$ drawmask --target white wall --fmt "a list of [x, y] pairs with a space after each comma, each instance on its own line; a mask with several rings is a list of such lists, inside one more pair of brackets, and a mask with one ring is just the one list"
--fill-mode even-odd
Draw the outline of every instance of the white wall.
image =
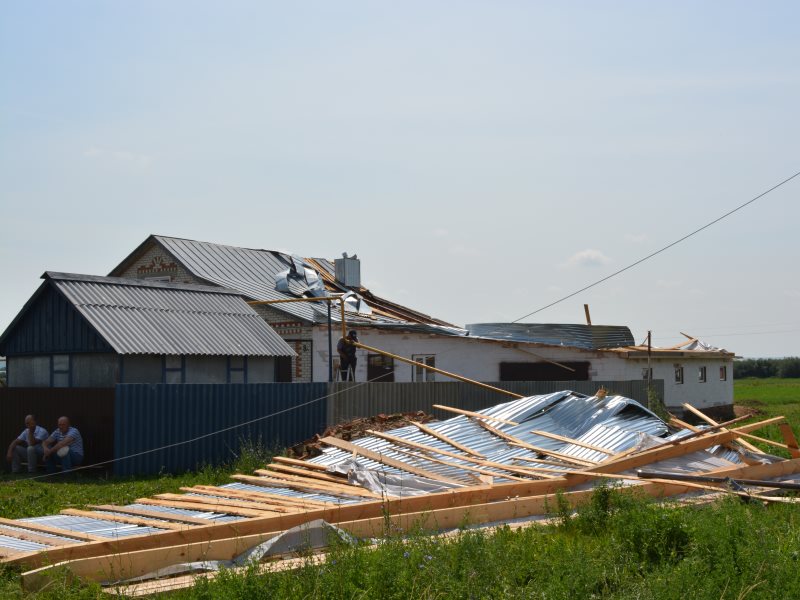
[[[364, 329], [358, 331], [361, 343], [409, 358], [416, 354], [436, 354], [436, 367], [480, 381], [492, 382], [500, 380], [500, 362], [537, 362], [545, 359], [558, 362], [587, 361], [591, 364], [589, 372], [590, 380], [634, 380], [643, 378], [643, 370], [647, 365], [647, 359], [626, 359], [613, 352], [584, 351], [572, 348], [544, 347], [515, 347], [511, 344], [483, 340]], [[655, 359], [652, 363], [654, 379], [663, 379], [665, 383], [665, 402], [668, 407], [678, 407], [686, 401], [699, 408], [731, 405], [733, 401], [732, 360], [719, 358], [697, 359], [684, 357]], [[315, 327], [313, 337], [314, 344], [313, 381], [328, 381], [327, 327]], [[395, 360], [395, 382], [412, 381], [412, 366]], [[367, 352], [359, 348], [356, 381], [367, 381]], [[684, 365], [684, 384], [675, 384], [674, 364]], [[707, 383], [699, 383], [697, 373], [698, 366], [707, 366]], [[719, 381], [719, 369], [720, 365], [727, 365], [727, 381]], [[339, 359], [335, 348], [341, 333], [334, 330], [333, 350], [334, 360]], [[573, 379], [570, 371], [564, 370], [564, 381]], [[436, 381], [452, 380], [436, 373]]]

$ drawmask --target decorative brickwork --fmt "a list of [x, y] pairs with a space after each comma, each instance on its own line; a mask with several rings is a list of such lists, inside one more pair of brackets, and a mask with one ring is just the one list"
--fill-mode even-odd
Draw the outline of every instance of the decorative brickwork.
[[312, 370], [313, 350], [313, 344], [312, 340], [313, 332], [311, 325], [301, 320], [298, 320], [287, 314], [267, 305], [256, 305], [252, 308], [294, 349], [298, 356], [292, 359], [292, 378], [294, 382], [311, 382], [313, 378]]
[[153, 277], [170, 277], [170, 281], [177, 283], [202, 284], [208, 284], [192, 275], [178, 262], [176, 258], [156, 243], [153, 243], [122, 273], [120, 277], [145, 279]]

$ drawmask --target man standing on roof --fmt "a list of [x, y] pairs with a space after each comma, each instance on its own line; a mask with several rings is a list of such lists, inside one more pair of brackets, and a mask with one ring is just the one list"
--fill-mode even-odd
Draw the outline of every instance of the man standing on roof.
[[337, 349], [340, 359], [340, 372], [342, 381], [355, 381], [355, 373], [357, 361], [356, 352], [356, 346], [351, 342], [358, 342], [357, 331], [351, 330], [346, 337], [340, 338], [337, 345]]

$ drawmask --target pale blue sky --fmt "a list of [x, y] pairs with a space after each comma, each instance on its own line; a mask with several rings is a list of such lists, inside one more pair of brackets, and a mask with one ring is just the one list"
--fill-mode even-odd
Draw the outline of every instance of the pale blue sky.
[[[49, 269], [104, 275], [150, 233], [334, 257], [345, 251], [359, 253], [364, 281], [378, 293], [456, 323], [513, 320], [653, 251], [800, 170], [800, 44], [797, 3], [699, 3], [371, 2], [73, 2], [0, 4], [0, 259], [2, 266], [0, 329], [4, 329]], [[677, 344], [682, 330], [750, 357], [800, 354], [799, 179], [700, 235], [623, 275], [531, 318], [541, 322], [583, 322], [583, 302], [589, 303], [595, 323], [627, 324], [641, 340], [649, 327], [660, 345]]]

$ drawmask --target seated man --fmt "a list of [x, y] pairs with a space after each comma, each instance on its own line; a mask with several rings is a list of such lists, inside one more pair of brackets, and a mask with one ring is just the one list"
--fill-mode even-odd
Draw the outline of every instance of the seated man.
[[19, 473], [21, 470], [21, 462], [26, 461], [29, 474], [35, 472], [37, 467], [38, 459], [43, 456], [44, 449], [42, 444], [48, 437], [47, 431], [43, 428], [37, 425], [34, 415], [27, 415], [24, 420], [25, 428], [15, 440], [9, 446], [6, 459], [12, 463], [12, 473]]
[[44, 448], [43, 456], [46, 461], [48, 472], [54, 472], [59, 461], [64, 472], [80, 465], [83, 461], [84, 453], [82, 437], [77, 429], [70, 426], [70, 420], [65, 416], [58, 418], [58, 427], [53, 432], [48, 439], [43, 442]]

